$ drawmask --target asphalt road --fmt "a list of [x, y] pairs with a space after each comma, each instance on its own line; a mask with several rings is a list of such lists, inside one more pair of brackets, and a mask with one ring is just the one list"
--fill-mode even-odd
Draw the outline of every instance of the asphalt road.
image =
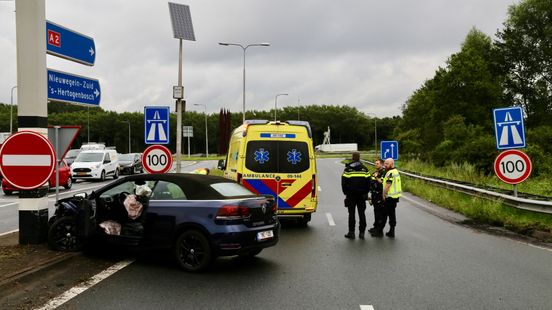
[[[231, 258], [218, 259], [211, 270], [202, 274], [192, 274], [180, 271], [171, 261], [158, 254], [139, 259], [62, 305], [61, 309], [316, 309], [552, 309], [552, 252], [509, 239], [486, 234], [444, 220], [425, 211], [408, 195], [401, 199], [397, 211], [397, 238], [348, 240], [343, 237], [347, 230], [347, 216], [339, 184], [342, 167], [336, 159], [323, 159], [318, 161], [320, 203], [311, 223], [306, 228], [288, 223], [282, 228], [281, 241], [277, 246], [265, 250], [254, 260]], [[371, 210], [367, 212], [369, 224], [374, 219]]]

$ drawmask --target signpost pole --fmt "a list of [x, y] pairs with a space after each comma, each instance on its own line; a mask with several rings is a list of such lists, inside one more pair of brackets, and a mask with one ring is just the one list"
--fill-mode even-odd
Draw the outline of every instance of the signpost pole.
[[188, 158], [190, 158], [190, 136], [188, 136]]
[[517, 184], [514, 184], [513, 187], [514, 197], [518, 197]]
[[[181, 147], [182, 135], [182, 111], [183, 107], [182, 103], [182, 99], [177, 99], [177, 106], [176, 110], [177, 116], [177, 135], [176, 140], [177, 138], [176, 149], [177, 147], [176, 154], [177, 158], [176, 167], [176, 172], [179, 173], [181, 172], [181, 155], [182, 151]], [[178, 86], [182, 88], [182, 38], [179, 41], [179, 61], [178, 82]]]
[[[61, 158], [61, 156], [56, 156], [56, 172], [55, 170], [56, 177], [55, 175], [56, 183], [56, 198], [55, 202], [57, 205], [59, 198], [59, 170]], [[55, 149], [56, 155], [61, 154], [61, 152], [59, 146], [59, 132], [60, 126], [54, 126], [55, 130], [55, 142], [56, 140]]]

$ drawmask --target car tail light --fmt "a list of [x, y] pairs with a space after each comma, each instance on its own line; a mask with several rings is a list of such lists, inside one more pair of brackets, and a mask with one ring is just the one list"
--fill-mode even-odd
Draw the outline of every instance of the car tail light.
[[316, 188], [317, 190], [316, 183], [316, 175], [313, 175], [312, 178], [312, 185], [311, 196], [313, 199], [316, 195]]
[[246, 219], [250, 217], [250, 212], [249, 208], [241, 206], [231, 205], [227, 205], [222, 207], [218, 210], [216, 217], [217, 220], [231, 220]]

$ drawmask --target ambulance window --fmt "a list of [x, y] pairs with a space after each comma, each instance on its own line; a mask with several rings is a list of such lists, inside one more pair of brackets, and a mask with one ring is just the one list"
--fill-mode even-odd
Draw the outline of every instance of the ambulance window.
[[309, 156], [307, 143], [294, 141], [251, 141], [247, 144], [246, 159], [246, 167], [252, 171], [262, 173], [299, 173], [309, 169]]

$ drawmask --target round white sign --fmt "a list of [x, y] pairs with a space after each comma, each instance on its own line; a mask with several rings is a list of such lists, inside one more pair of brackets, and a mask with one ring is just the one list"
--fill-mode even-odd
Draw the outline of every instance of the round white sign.
[[517, 184], [523, 182], [530, 175], [532, 168], [532, 164], [528, 156], [524, 153], [518, 150], [507, 150], [498, 155], [496, 159], [495, 158], [494, 168], [496, 175], [503, 181], [510, 184]]
[[165, 173], [169, 171], [172, 165], [173, 161], [171, 153], [169, 149], [161, 145], [152, 145], [145, 150], [142, 157], [142, 163], [144, 168], [148, 173], [153, 174]]

